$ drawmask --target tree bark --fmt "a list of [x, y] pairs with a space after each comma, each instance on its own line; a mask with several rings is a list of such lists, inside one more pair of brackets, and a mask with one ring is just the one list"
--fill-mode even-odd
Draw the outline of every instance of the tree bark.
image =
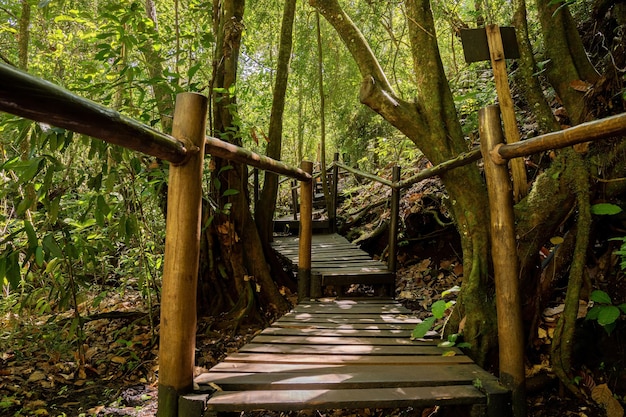
[[560, 126], [556, 120], [548, 103], [546, 100], [538, 78], [535, 74], [537, 73], [537, 67], [528, 33], [526, 0], [514, 0], [514, 13], [513, 20], [516, 31], [518, 46], [520, 54], [519, 63], [519, 73], [518, 80], [522, 86], [521, 90], [524, 96], [537, 120], [541, 132], [545, 133], [560, 129]]
[[[413, 141], [433, 164], [441, 163], [468, 150], [456, 112], [439, 53], [430, 4], [428, 0], [410, 0], [406, 2], [407, 17], [419, 97], [418, 102], [408, 102], [397, 97], [366, 40], [340, 6], [337, 0], [310, 0], [310, 4], [317, 8], [330, 23], [341, 37], [356, 63], [363, 79], [360, 94], [361, 102], [373, 109]], [[450, 197], [450, 208], [462, 239], [465, 273], [462, 293], [449, 327], [453, 328], [468, 314], [465, 323], [464, 334], [467, 341], [472, 344], [471, 355], [479, 363], [484, 364], [495, 350], [496, 342], [495, 309], [488, 285], [488, 213], [486, 191], [476, 166], [472, 165], [450, 171], [441, 176]]]
[[[283, 312], [288, 308], [287, 302], [282, 297], [272, 279], [263, 253], [261, 241], [249, 208], [247, 189], [247, 167], [243, 164], [214, 157], [212, 161], [213, 167], [211, 187], [216, 207], [210, 208], [214, 215], [211, 227], [206, 231], [214, 233], [215, 238], [207, 240], [214, 243], [211, 248], [214, 252], [208, 258], [214, 260], [213, 269], [208, 269], [209, 276], [203, 277], [209, 285], [228, 279], [231, 285], [222, 285], [217, 289], [228, 291], [226, 295], [211, 294], [208, 296], [227, 302], [221, 308], [232, 309], [230, 317], [236, 321], [232, 327], [237, 326], [241, 320], [262, 320], [261, 310], [275, 314]], [[220, 90], [212, 90], [214, 135], [237, 145], [241, 145], [241, 138], [235, 120], [237, 105], [234, 87], [236, 80], [241, 37], [244, 28], [243, 19], [245, 0], [229, 0], [216, 3], [214, 11], [217, 38], [214, 62], [215, 74], [211, 84]], [[235, 303], [228, 305], [229, 300]]]
[[[293, 39], [293, 25], [295, 17], [296, 0], [287, 0], [284, 7], [278, 56], [276, 75], [268, 135], [267, 156], [277, 160], [281, 160], [283, 124], [283, 115], [285, 104], [285, 100], [292, 49]], [[264, 182], [257, 209], [255, 214], [255, 218], [262, 242], [267, 243], [272, 242], [273, 225], [272, 221], [276, 205], [279, 178], [276, 174], [265, 172]]]
[[21, 2], [22, 6], [19, 21], [18, 34], [17, 38], [18, 42], [18, 65], [20, 69], [26, 70], [28, 66], [28, 56], [30, 35], [29, 28], [30, 22], [31, 8], [29, 0], [22, 0]]
[[[568, 7], [560, 3], [556, 3], [549, 0], [536, 0], [537, 7], [547, 56], [550, 60], [547, 71], [548, 78], [568, 113], [571, 124], [578, 124], [587, 120], [584, 98], [585, 91], [581, 91], [585, 82], [590, 86], [599, 79], [599, 75], [589, 60], [583, 46], [574, 21]], [[578, 86], [582, 81], [583, 85]]]

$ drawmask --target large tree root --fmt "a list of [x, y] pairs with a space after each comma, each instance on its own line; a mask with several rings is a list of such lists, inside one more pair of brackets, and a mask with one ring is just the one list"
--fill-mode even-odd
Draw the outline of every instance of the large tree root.
[[574, 342], [574, 336], [579, 307], [579, 302], [581, 290], [584, 280], [587, 248], [589, 243], [589, 233], [591, 222], [591, 215], [589, 197], [589, 178], [588, 173], [581, 156], [570, 157], [570, 162], [576, 164], [571, 185], [576, 197], [578, 209], [578, 217], [575, 229], [576, 235], [576, 243], [571, 265], [565, 301], [565, 308], [558, 322], [553, 339], [552, 354], [552, 365], [555, 373], [563, 385], [574, 394], [578, 396], [583, 395], [574, 382], [572, 371], [572, 349]]

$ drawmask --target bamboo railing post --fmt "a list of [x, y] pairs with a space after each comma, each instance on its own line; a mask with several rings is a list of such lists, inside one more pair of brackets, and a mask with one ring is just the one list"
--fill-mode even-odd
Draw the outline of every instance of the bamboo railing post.
[[[520, 135], [515, 116], [514, 105], [508, 81], [504, 49], [500, 29], [497, 25], [487, 25], [486, 31], [498, 99], [500, 105], [506, 140], [509, 143], [515, 143], [520, 141]], [[513, 192], [514, 200], [517, 202], [528, 193], [527, 177], [526, 173], [524, 160], [520, 157], [509, 161], [510, 166], [513, 179]]]
[[[388, 254], [388, 269], [395, 273], [397, 270], [397, 241], [399, 221], [399, 208], [401, 192], [400, 188], [393, 186], [392, 191], [390, 213], [389, 245]], [[395, 186], [400, 181], [401, 173], [401, 168], [398, 166], [394, 166], [392, 170], [392, 180]]]
[[[299, 241], [298, 278], [298, 301], [302, 301], [311, 297], [311, 253], [312, 231], [312, 216], [313, 194], [313, 180], [308, 181], [301, 181], [300, 210]], [[301, 165], [301, 169], [307, 173], [311, 174], [313, 170], [313, 163], [309, 161], [302, 161]]]
[[329, 227], [331, 233], [336, 233], [337, 229], [336, 219], [337, 217], [338, 195], [338, 183], [339, 167], [337, 164], [339, 161], [339, 153], [335, 153], [333, 158], [332, 177], [333, 180], [331, 193], [332, 195], [331, 202], [331, 206], [329, 209]]
[[165, 250], [160, 327], [158, 408], [158, 417], [176, 417], [178, 413], [178, 396], [192, 390], [196, 329], [196, 299], [199, 256], [201, 216], [202, 178], [207, 107], [208, 102], [206, 97], [193, 93], [182, 93], [177, 96], [173, 124], [173, 136], [186, 143], [191, 155], [185, 163], [180, 165], [170, 165]]
[[259, 196], [259, 170], [256, 166], [253, 170], [253, 202], [255, 213], [258, 206]]
[[514, 417], [526, 417], [524, 360], [524, 342], [521, 312], [521, 300], [519, 290], [519, 264], [516, 248], [513, 198], [507, 165], [498, 165], [492, 159], [490, 152], [503, 141], [499, 110], [497, 106], [490, 106], [479, 110], [479, 132], [488, 190], [491, 224], [491, 247], [495, 278], [500, 370], [500, 380], [503, 385], [512, 391]]
[[[388, 250], [388, 269], [395, 274], [397, 271], [397, 244], [399, 220], [399, 210], [401, 194], [401, 189], [395, 186], [400, 181], [401, 175], [401, 168], [398, 166], [394, 166], [392, 170], [392, 179], [394, 186], [392, 189], [390, 212], [389, 239]], [[387, 296], [394, 296], [395, 286], [389, 286]]]
[[293, 218], [296, 222], [298, 219], [298, 196], [297, 185], [297, 181], [293, 180], [290, 182], [291, 192], [292, 204], [293, 214]]

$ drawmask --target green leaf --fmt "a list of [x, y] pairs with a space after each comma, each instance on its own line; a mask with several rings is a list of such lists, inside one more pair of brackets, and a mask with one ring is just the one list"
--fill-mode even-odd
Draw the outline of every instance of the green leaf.
[[590, 297], [590, 301], [591, 300], [598, 303], [607, 304], [612, 304], [612, 301], [609, 295], [605, 292], [601, 290], [595, 290], [591, 293]]
[[22, 172], [19, 179], [23, 182], [27, 182], [31, 180], [39, 172], [42, 159], [40, 156], [39, 158], [35, 158], [29, 161], [25, 168]]
[[618, 319], [621, 314], [620, 309], [614, 306], [607, 306], [601, 308], [598, 316], [598, 323], [603, 326], [605, 326], [614, 323]]
[[233, 169], [233, 166], [231, 165], [225, 165], [227, 166], [223, 166], [218, 172], [218, 176], [219, 175], [226, 171]]
[[455, 345], [459, 348], [470, 348], [472, 347], [471, 343], [466, 342], [462, 342]]
[[45, 251], [49, 253], [52, 257], [59, 258], [63, 258], [63, 253], [61, 249], [56, 240], [52, 234], [47, 234], [43, 239], [43, 246]]
[[626, 313], [626, 303], [623, 303], [618, 306], [618, 307], [625, 315]]
[[432, 327], [435, 321], [435, 317], [430, 317], [417, 324], [416, 326], [412, 332], [411, 337], [413, 339], [418, 339], [423, 338]]
[[38, 245], [35, 251], [35, 260], [38, 267], [42, 267], [44, 262], [44, 258], [43, 247]]
[[17, 210], [17, 214], [20, 215], [24, 214], [30, 207], [32, 204], [32, 200], [28, 198], [24, 198], [19, 204]]
[[443, 347], [445, 348], [452, 347], [456, 344], [453, 343], [455, 342], [445, 341], [438, 344], [438, 347]]
[[239, 194], [239, 191], [235, 189], [228, 189], [223, 193], [223, 197], [225, 197], [237, 195]]
[[24, 220], [24, 228], [28, 237], [29, 247], [33, 248], [38, 246], [38, 239], [36, 233], [32, 224], [29, 220]]
[[10, 286], [15, 289], [18, 288], [21, 280], [21, 270], [19, 264], [19, 252], [13, 252], [6, 260], [6, 277], [9, 282]]
[[591, 206], [591, 213], [597, 215], [614, 215], [619, 213], [623, 211], [622, 208], [616, 205], [608, 203], [598, 203], [600, 204], [595, 204]]
[[597, 320], [602, 306], [598, 305], [595, 305], [589, 310], [588, 311], [585, 318], [587, 320]]
[[607, 334], [610, 335], [615, 328], [616, 328], [617, 324], [618, 323], [615, 322], [608, 324], [604, 326], [603, 327]]
[[446, 303], [444, 300], [440, 300], [436, 302], [431, 306], [431, 310], [435, 318], [439, 319], [443, 318], [447, 307], [446, 308]]

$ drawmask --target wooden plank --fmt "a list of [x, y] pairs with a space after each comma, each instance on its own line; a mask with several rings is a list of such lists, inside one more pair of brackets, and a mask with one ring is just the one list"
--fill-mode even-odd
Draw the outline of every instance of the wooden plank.
[[423, 321], [415, 317], [401, 314], [380, 314], [358, 313], [350, 313], [344, 314], [330, 313], [316, 314], [291, 312], [280, 318], [280, 322], [297, 320], [298, 321], [302, 320], [303, 321], [315, 319], [319, 319], [330, 320], [336, 322], [346, 322], [350, 321], [355, 322], [395, 323], [419, 323]]
[[[435, 345], [409, 345], [395, 346], [391, 345], [381, 346], [364, 345], [360, 344], [352, 345], [311, 345], [281, 344], [249, 343], [240, 348], [238, 352], [245, 353], [267, 353], [290, 354], [321, 355], [369, 355], [392, 356], [417, 355], [442, 355], [443, 350]], [[449, 349], [457, 354], [463, 354], [456, 347]]]
[[[346, 389], [387, 387], [422, 386], [441, 386], [466, 384], [470, 385], [485, 372], [475, 365], [458, 365], [452, 366], [430, 365], [408, 367], [392, 367], [388, 369], [379, 367], [351, 367], [331, 368], [317, 372], [304, 371], [286, 372], [249, 371], [237, 370], [237, 372], [211, 372], [205, 373], [195, 378], [194, 383], [200, 384], [216, 383], [222, 390], [228, 391], [251, 389], [259, 390], [282, 389]], [[495, 377], [489, 378], [495, 380]]]
[[300, 304], [292, 311], [303, 312], [307, 312], [316, 311], [314, 312], [330, 311], [334, 310], [342, 312], [349, 312], [349, 310], [357, 310], [362, 311], [370, 309], [373, 312], [401, 312], [407, 314], [412, 312], [399, 303], [377, 303], [379, 304], [370, 303], [366, 304], [359, 301], [349, 300], [342, 300], [346, 302], [338, 303], [340, 302], [326, 303], [312, 303]]
[[343, 324], [339, 323], [312, 322], [308, 323], [288, 322], [283, 324], [280, 322], [276, 322], [272, 327], [280, 327], [282, 326], [292, 328], [308, 328], [346, 330], [413, 330], [415, 326], [414, 324], [374, 324], [376, 323], [368, 324], [353, 324], [347, 323]]
[[430, 342], [415, 341], [407, 337], [360, 337], [340, 336], [336, 335], [330, 336], [285, 335], [258, 334], [253, 340], [254, 342], [261, 343], [286, 344], [305, 344], [328, 345], [341, 345], [345, 344], [354, 345], [385, 346], [418, 345]]
[[385, 330], [377, 329], [329, 329], [309, 328], [291, 327], [286, 326], [282, 327], [273, 327], [264, 329], [261, 334], [268, 335], [280, 335], [291, 336], [295, 335], [302, 336], [341, 336], [364, 337], [404, 337], [408, 339], [411, 334], [411, 330], [407, 329], [389, 329]]
[[384, 388], [331, 390], [273, 390], [222, 392], [217, 392], [208, 400], [208, 409], [214, 411], [248, 411], [262, 409], [269, 409], [281, 411], [289, 411], [307, 409], [315, 409], [319, 410], [344, 408], [348, 409], [412, 407], [417, 408], [435, 405], [458, 405], [481, 404], [486, 403], [486, 396], [473, 386], [464, 386]]
[[395, 275], [387, 271], [383, 271], [376, 273], [357, 274], [351, 273], [343, 273], [340, 271], [336, 273], [324, 274], [322, 276], [322, 285], [336, 285], [341, 286], [353, 284], [375, 285], [376, 284], [395, 284]]
[[223, 362], [271, 363], [317, 364], [329, 365], [327, 364], [343, 364], [370, 365], [375, 364], [396, 365], [419, 364], [440, 364], [463, 363], [473, 363], [470, 359], [463, 355], [453, 356], [394, 356], [372, 355], [326, 355], [304, 354], [266, 354], [244, 353], [235, 353], [228, 356]]
[[410, 314], [410, 311], [401, 306], [374, 305], [368, 306], [346, 306], [342, 307], [332, 306], [327, 306], [329, 307], [312, 305], [305, 308], [301, 306], [293, 311], [297, 313], [324, 314], [358, 313], [369, 314]]

